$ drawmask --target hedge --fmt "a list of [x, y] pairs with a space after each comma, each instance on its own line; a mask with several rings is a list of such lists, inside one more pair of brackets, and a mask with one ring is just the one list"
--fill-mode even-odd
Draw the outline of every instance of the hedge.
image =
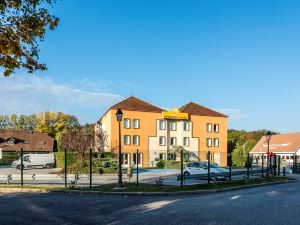
[[[68, 173], [87, 174], [89, 173], [89, 154], [85, 154], [85, 156], [83, 160], [79, 159], [78, 153], [72, 152], [68, 152], [67, 155], [67, 167]], [[93, 173], [116, 174], [117, 172], [118, 165], [117, 161], [112, 159], [109, 155], [104, 155], [101, 157], [108, 157], [106, 158], [98, 158], [97, 155], [93, 155], [93, 160], [92, 158], [93, 166]], [[56, 163], [56, 167], [60, 168], [64, 168], [64, 152], [56, 152], [55, 155]]]
[[2, 159], [0, 159], [0, 165], [11, 165], [13, 161], [15, 161], [19, 159], [20, 157], [20, 156], [19, 152], [2, 152]]
[[181, 167], [181, 162], [177, 161], [167, 160], [168, 161], [164, 160], [160, 160], [157, 164], [157, 168], [164, 169], [180, 169]]

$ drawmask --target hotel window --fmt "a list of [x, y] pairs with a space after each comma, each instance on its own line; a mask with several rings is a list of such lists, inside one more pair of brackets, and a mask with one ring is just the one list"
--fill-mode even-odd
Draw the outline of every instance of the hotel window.
[[219, 147], [219, 138], [214, 138], [214, 147]]
[[189, 131], [190, 129], [190, 128], [189, 124], [190, 126], [189, 122], [185, 121], [183, 123], [183, 130], [185, 131]]
[[214, 131], [215, 133], [219, 133], [219, 124], [214, 124]]
[[124, 128], [129, 129], [130, 127], [130, 121], [131, 123], [130, 119], [124, 119]]
[[137, 165], [141, 165], [142, 163], [142, 159], [141, 161], [142, 157], [142, 154], [138, 154], [134, 153], [133, 156], [133, 164], [135, 165], [139, 164]]
[[171, 137], [170, 141], [171, 143], [170, 142], [171, 146], [176, 146], [177, 144], [177, 142], [176, 137]]
[[164, 120], [160, 120], [159, 123], [159, 129], [161, 130], [165, 130], [166, 129], [165, 122]]
[[189, 138], [188, 137], [184, 137], [183, 140], [183, 145], [187, 147], [188, 145], [189, 147]]
[[206, 128], [207, 132], [212, 132], [212, 124], [211, 123], [207, 123], [207, 130]]
[[161, 146], [165, 146], [166, 142], [165, 144], [165, 137], [161, 136], [159, 138], [159, 145]]
[[14, 139], [11, 139], [7, 141], [8, 146], [9, 145], [13, 145], [15, 141]]
[[122, 156], [122, 164], [125, 165], [129, 165], [129, 153], [123, 153]]
[[159, 160], [165, 160], [165, 154], [164, 153], [160, 153], [159, 156]]
[[140, 136], [134, 135], [133, 138], [133, 145], [139, 145], [140, 144], [139, 137]]
[[212, 139], [211, 138], [207, 138], [207, 142], [206, 140], [207, 144], [206, 142], [207, 146], [208, 147], [212, 147]]
[[170, 130], [172, 131], [176, 131], [176, 122], [174, 121], [170, 121]]
[[135, 129], [139, 129], [140, 127], [140, 120], [138, 119], [133, 119], [133, 128]]
[[168, 156], [168, 160], [174, 160], [175, 162], [176, 158], [176, 154], [174, 153], [169, 153]]
[[124, 138], [124, 145], [130, 145], [131, 143], [131, 137], [129, 135], [125, 135]]

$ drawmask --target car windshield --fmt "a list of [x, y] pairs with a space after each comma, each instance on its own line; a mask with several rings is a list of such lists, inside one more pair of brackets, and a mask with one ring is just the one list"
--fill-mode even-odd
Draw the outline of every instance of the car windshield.
[[[211, 163], [210, 166], [210, 168], [219, 168], [217, 164], [213, 163]], [[205, 167], [209, 166], [208, 165], [208, 163], [205, 163]]]
[[218, 165], [213, 163], [211, 163], [211, 168], [218, 168]]

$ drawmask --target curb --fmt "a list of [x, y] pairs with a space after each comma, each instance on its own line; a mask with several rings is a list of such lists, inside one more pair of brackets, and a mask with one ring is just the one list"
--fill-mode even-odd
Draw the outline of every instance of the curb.
[[279, 181], [266, 183], [249, 185], [219, 189], [203, 190], [187, 191], [165, 192], [108, 192], [90, 191], [68, 190], [43, 190], [39, 189], [21, 188], [0, 188], [0, 193], [56, 193], [80, 195], [103, 195], [126, 196], [172, 196], [193, 195], [210, 194], [217, 193], [226, 192], [245, 189], [259, 187], [275, 185], [290, 183], [298, 182], [298, 180], [287, 180], [285, 181]]

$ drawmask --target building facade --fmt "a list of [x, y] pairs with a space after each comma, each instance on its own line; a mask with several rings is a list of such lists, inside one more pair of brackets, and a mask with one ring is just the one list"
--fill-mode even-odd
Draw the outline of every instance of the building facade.
[[24, 152], [31, 153], [38, 153], [53, 152], [54, 146], [54, 139], [51, 137], [38, 131], [32, 130], [0, 130], [0, 150], [4, 152], [20, 152], [21, 148], [23, 148]]
[[[211, 151], [211, 160], [222, 166], [227, 166], [227, 116], [192, 102], [184, 106], [179, 109], [175, 108], [169, 112], [135, 97], [131, 97], [111, 107], [100, 119], [95, 129], [102, 129], [107, 135], [107, 141], [105, 151], [111, 151], [118, 153], [119, 136], [118, 123], [116, 119], [116, 113], [119, 107], [123, 113], [123, 118], [121, 126], [121, 137], [123, 166], [135, 165], [138, 164], [143, 167], [154, 167], [159, 160], [180, 160], [175, 150], [181, 145], [188, 153], [191, 160], [196, 160], [207, 161], [207, 152]], [[136, 154], [138, 148], [140, 154]]]
[[[296, 133], [290, 133], [286, 134], [272, 135], [269, 144], [269, 153], [279, 155], [281, 158], [281, 162], [292, 163], [293, 161], [296, 156], [299, 163], [300, 159], [300, 132]], [[266, 136], [265, 136], [260, 139], [260, 140], [254, 147], [250, 152], [253, 156], [254, 160], [258, 161], [256, 162], [260, 162], [263, 158], [265, 163], [267, 160], [268, 145]]]

